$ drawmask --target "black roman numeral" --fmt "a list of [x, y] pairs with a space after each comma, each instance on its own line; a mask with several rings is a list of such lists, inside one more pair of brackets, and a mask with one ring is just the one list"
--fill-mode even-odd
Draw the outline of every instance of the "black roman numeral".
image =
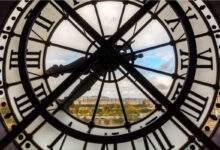
[[102, 144], [101, 150], [109, 150], [109, 148], [107, 144]]
[[[26, 117], [34, 108], [32, 104], [29, 100], [26, 94], [24, 94], [18, 97], [14, 97], [14, 99], [19, 111], [22, 116], [22, 117]], [[41, 85], [35, 88], [34, 89], [36, 95], [39, 99], [40, 100], [41, 100], [47, 96], [47, 95], [44, 88], [43, 84], [41, 84]]]
[[158, 145], [161, 148], [159, 149], [166, 150], [170, 150], [175, 147], [171, 144], [171, 141], [170, 141], [165, 133], [161, 127], [159, 128], [153, 132], [152, 131], [152, 136], [149, 136], [149, 135], [143, 138], [146, 150], [149, 150], [151, 145], [151, 148], [152, 146], [154, 150], [157, 150]]
[[[62, 141], [59, 147], [59, 150], [63, 150], [62, 149], [65, 143], [67, 136], [66, 134], [65, 136], [65, 134], [61, 132], [53, 141], [50, 145], [46, 146], [50, 149], [53, 150], [53, 148], [62, 138]], [[72, 122], [71, 122], [67, 125], [71, 127], [72, 126]]]
[[[198, 54], [197, 55], [197, 68], [205, 69], [208, 68], [213, 70], [213, 61], [211, 56], [206, 56], [211, 54], [211, 50], [209, 47], [209, 49], [202, 52]], [[187, 56], [187, 58], [183, 59], [182, 57], [181, 62], [181, 69], [186, 68], [188, 67], [188, 63], [189, 57], [188, 59], [189, 53], [187, 52], [183, 52], [185, 51], [180, 50], [180, 55], [184, 57]]]
[[[171, 29], [173, 33], [174, 32], [175, 32], [176, 29], [180, 23], [181, 19], [180, 21], [180, 18], [176, 18], [172, 19], [165, 19], [165, 21], [168, 25], [172, 25]], [[187, 16], [189, 20], [192, 19], [198, 19], [198, 18], [196, 14], [190, 15], [188, 15], [192, 10], [189, 6], [188, 9], [186, 12], [186, 14], [189, 16]]]
[[[186, 99], [182, 105], [180, 109], [182, 112], [190, 116], [198, 121], [202, 115], [203, 112], [206, 106], [207, 102], [209, 98], [208, 97], [204, 97], [197, 93], [191, 90], [188, 95]], [[175, 100], [179, 94], [181, 89], [183, 86], [179, 83], [177, 86], [177, 88], [173, 97], [172, 100]]]
[[[40, 14], [36, 20], [35, 23], [46, 30], [47, 30], [47, 32], [50, 30], [55, 22], [50, 20], [49, 19], [45, 17]], [[32, 11], [33, 10], [29, 11], [29, 12], [25, 18], [27, 19], [30, 15]]]
[[[41, 51], [37, 52], [27, 52], [26, 55], [26, 64], [28, 68], [40, 68], [40, 67]], [[9, 69], [13, 68], [17, 68], [18, 66], [18, 52], [16, 52], [12, 50], [11, 52], [10, 61]]]

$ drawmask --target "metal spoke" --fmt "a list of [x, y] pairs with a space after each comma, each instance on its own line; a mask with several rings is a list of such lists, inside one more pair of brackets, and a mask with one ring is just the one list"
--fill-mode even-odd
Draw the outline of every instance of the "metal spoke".
[[[153, 50], [167, 46], [172, 45], [173, 42], [166, 42], [166, 43], [161, 44], [147, 48], [139, 50], [134, 51], [133, 53], [136, 54], [145, 52]], [[176, 41], [173, 43], [177, 43], [177, 41]], [[186, 38], [185, 40], [187, 40]]]
[[121, 73], [126, 76], [126, 77], [131, 83], [135, 85], [135, 87], [141, 91], [143, 95], [144, 94], [146, 97], [146, 98], [150, 99], [153, 104], [158, 105], [158, 103], [154, 100], [153, 99], [150, 95], [149, 97], [149, 94], [144, 91], [143, 88], [140, 87], [136, 82], [137, 81], [135, 81], [126, 73], [124, 73], [126, 72], [122, 70], [124, 69], [121, 69], [120, 67], [118, 68]]
[[[51, 94], [44, 99], [42, 100], [41, 104], [35, 104], [35, 109], [28, 115], [16, 126], [5, 136], [3, 138], [0, 143], [0, 147], [3, 148], [7, 146], [10, 143], [29, 125], [41, 114], [47, 113], [47, 112], [46, 108], [68, 88], [73, 83], [79, 78], [84, 71], [88, 70], [91, 66], [96, 60], [96, 55], [92, 55], [87, 61], [83, 63], [79, 66], [75, 68], [69, 77], [62, 82]], [[23, 38], [28, 37], [29, 32], [26, 32], [26, 29], [29, 29], [29, 25], [32, 24], [34, 18], [33, 14], [35, 14], [49, 2], [43, 1], [36, 6], [36, 9], [33, 10], [32, 15], [28, 20], [25, 25], [23, 30], [22, 35]], [[20, 52], [18, 57], [19, 59], [19, 66], [25, 66], [25, 59], [23, 59], [25, 55], [24, 53]], [[19, 72], [23, 79], [24, 78], [28, 78], [28, 76], [26, 70], [24, 69], [19, 68]], [[34, 93], [32, 92], [26, 92], [29, 98], [37, 99]], [[19, 49], [20, 51], [25, 49], [22, 47], [26, 47], [26, 43], [24, 42], [20, 44]], [[24, 84], [23, 83], [24, 89], [28, 89], [32, 88], [31, 84]]]
[[108, 72], [108, 80], [111, 81], [111, 73], [113, 72], [109, 71]]
[[41, 105], [36, 106], [36, 108], [16, 126], [4, 137], [3, 138], [0, 143], [0, 147], [4, 147], [6, 146], [12, 141], [32, 122], [40, 115], [40, 112], [45, 112], [47, 107], [48, 106], [49, 106], [51, 102], [52, 102], [57, 98], [74, 82], [75, 82], [85, 69], [87, 66], [91, 66], [90, 65], [88, 62], [84, 64], [81, 67], [76, 70], [64, 81], [47, 97], [43, 100], [42, 101]]
[[134, 67], [139, 68], [144, 70], [153, 72], [164, 75], [172, 77], [177, 76], [176, 74], [166, 72], [154, 69], [142, 66], [138, 65], [134, 65]]
[[[141, 8], [138, 12], [133, 15], [121, 28], [108, 40], [110, 44], [112, 44], [116, 42], [130, 29], [146, 14], [149, 10], [155, 6], [158, 1], [148, 1], [148, 3], [147, 1], [143, 7], [141, 7]], [[130, 43], [132, 40], [131, 38]], [[127, 41], [128, 43], [130, 42], [128, 41]]]
[[142, 27], [135, 32], [133, 34], [127, 41], [128, 43], [132, 41], [143, 29], [153, 21], [153, 18], [150, 18]]
[[92, 123], [93, 125], [95, 118], [96, 114], [99, 106], [99, 104], [101, 97], [104, 85], [106, 76], [106, 73], [103, 77], [103, 78], [100, 89], [98, 95], [97, 99], [93, 113], [92, 118], [90, 123]]
[[73, 25], [73, 27], [75, 27], [79, 33], [80, 32], [90, 43], [94, 43], [94, 46], [97, 48], [99, 48], [93, 40], [88, 37], [84, 29], [82, 30], [70, 19], [68, 15], [64, 13], [65, 8], [64, 10], [59, 10], [61, 9], [57, 7], [59, 6], [55, 6], [57, 5], [55, 4], [51, 1], [50, 0], [51, 5], [57, 9], [57, 12], [58, 10], [60, 14], [61, 13], [65, 18], [66, 16], [66, 18], [69, 22], [69, 23]]
[[63, 103], [58, 107], [63, 108], [64, 106], [64, 109], [68, 109], [69, 107], [72, 103], [73, 102], [76, 100], [91, 88], [97, 81], [97, 77], [96, 73], [93, 72], [84, 79], [82, 80], [81, 81], [74, 89], [67, 98], [66, 97], [64, 103]]
[[125, 121], [125, 125], [129, 125], [131, 123], [129, 123], [125, 109], [122, 98], [119, 86], [117, 82], [115, 73], [113, 70], [112, 74], [113, 72], [113, 77], [117, 92], [120, 103], [124, 117]]
[[[64, 49], [65, 50], [79, 53], [84, 54], [90, 54], [92, 53], [88, 53], [85, 51], [81, 50], [66, 46], [62, 45], [52, 42], [45, 41], [42, 39], [38, 39], [31, 37], [29, 37], [28, 40], [44, 44], [48, 46], [51, 46]], [[1, 31], [2, 33], [9, 34], [11, 36], [21, 37], [21, 35], [19, 34], [14, 33], [6, 31]]]
[[[67, 79], [66, 79], [47, 97], [39, 104], [35, 101], [36, 97], [33, 92], [28, 93], [26, 90], [26, 92], [29, 98], [32, 99], [36, 109], [35, 109], [25, 118], [10, 132], [4, 137], [0, 143], [0, 147], [4, 148], [8, 144], [13, 140], [35, 119], [40, 115], [47, 116], [48, 113], [46, 109], [52, 102], [56, 99], [67, 89], [86, 71], [91, 68], [91, 66], [99, 57], [102, 51], [108, 56], [113, 61], [111, 62], [119, 64], [136, 80], [132, 82], [138, 84], [135, 82], [137, 81], [140, 85], [156, 98], [163, 106], [167, 108], [167, 113], [169, 117], [173, 115], [199, 139], [206, 145], [211, 147], [214, 149], [218, 149], [215, 143], [210, 140], [196, 125], [181, 112], [179, 110], [179, 103], [175, 103], [173, 104], [155, 87], [139, 72], [130, 64], [128, 62], [122, 55], [115, 52], [112, 46], [114, 44], [132, 27], [158, 2], [154, 1], [147, 1], [145, 5], [120, 29], [107, 41], [102, 37], [80, 16], [68, 5], [65, 1], [55, 0], [58, 5], [65, 9], [65, 10], [79, 26], [92, 37], [95, 41], [101, 45], [101, 49], [98, 49], [95, 54], [88, 58], [88, 60], [76, 68]], [[19, 53], [19, 70], [20, 76], [24, 79], [28, 79], [27, 73], [25, 69], [21, 69], [25, 64], [25, 53]], [[115, 72], [113, 72], [113, 78], [114, 78], [117, 91], [126, 123], [129, 124], [121, 96], [120, 89], [116, 80]], [[23, 39], [28, 35], [28, 30], [30, 25], [35, 19], [29, 19], [25, 25], [26, 33], [23, 31], [22, 35]], [[38, 8], [33, 10], [33, 14], [37, 14], [42, 9], [39, 9], [49, 2], [42, 1], [37, 4]], [[102, 89], [104, 85], [106, 74], [103, 78], [102, 85], [101, 85], [97, 101], [100, 100]], [[30, 83], [23, 83], [24, 89], [32, 89], [32, 88]], [[25, 42], [22, 42], [19, 48], [19, 51], [24, 52]], [[57, 129], [62, 130], [63, 124], [58, 121], [56, 125]], [[55, 122], [56, 118], [48, 116], [49, 122]], [[69, 134], [78, 136], [81, 136], [76, 133], [79, 131], [74, 131]], [[137, 31], [132, 37], [134, 38], [141, 31]], [[68, 131], [70, 132], [68, 126], [64, 133]], [[195, 66], [191, 63], [192, 68]], [[86, 33], [82, 35], [87, 36]], [[157, 71], [152, 69], [151, 69], [151, 71]], [[186, 89], [184, 92], [188, 93]], [[150, 69], [149, 67], [144, 69]], [[34, 18], [33, 16], [29, 18]]]
[[[173, 46], [175, 44], [186, 41], [188, 39], [186, 38], [181, 38], [177, 40], [174, 40], [164, 43], [150, 47], [143, 49], [134, 51], [133, 53], [136, 54], [145, 52], [153, 50], [167, 46], [170, 46], [168, 45]], [[196, 35], [195, 34], [195, 38], [199, 38], [204, 36], [212, 34], [210, 33], [211, 32], [207, 32], [203, 33], [200, 34]], [[217, 31], [213, 31], [212, 33], [213, 34], [220, 32], [220, 30], [215, 30]]]
[[167, 101], [169, 101], [155, 86], [150, 82], [138, 71], [134, 68], [134, 66], [127, 62], [125, 58], [124, 59], [122, 55], [120, 58], [120, 61], [118, 58], [118, 60], [122, 66], [127, 71], [128, 71], [133, 78], [137, 81], [147, 90], [162, 104], [166, 107], [169, 107], [169, 102]]
[[121, 25], [124, 14], [126, 6], [126, 4], [124, 4], [122, 10], [119, 20], [118, 27], [117, 25], [117, 29], [118, 31]]
[[[82, 28], [100, 44], [103, 48], [108, 47], [108, 45], [105, 40], [81, 17], [78, 13], [74, 10], [64, 1], [62, 1], [56, 0], [56, 2], [61, 8], [65, 8], [65, 10], [72, 18], [73, 19], [79, 24], [80, 24]], [[156, 3], [159, 3], [156, 1], [148, 1], [134, 16], [130, 18], [128, 22], [127, 22], [108, 40], [109, 42], [109, 44], [116, 43], [131, 27], [147, 13]]]
[[[134, 65], [134, 67], [139, 68], [144, 70], [149, 71], [160, 74], [165, 75], [171, 77], [175, 79], [179, 79], [184, 80], [187, 78], [181, 75], [179, 75], [175, 73], [170, 73], [154, 69], [142, 66], [136, 65]], [[206, 86], [213, 87], [213, 89], [216, 85], [201, 81], [197, 80], [195, 80], [192, 82]]]
[[82, 29], [83, 29], [96, 41], [103, 46], [104, 44], [102, 43], [106, 43], [103, 41], [105, 41], [99, 34], [99, 33], [92, 28], [79, 14], [68, 5], [65, 1], [55, 0], [58, 5], [62, 8], [71, 16], [74, 21], [80, 25]]
[[97, 44], [96, 43], [95, 44], [93, 40], [88, 37], [85, 30], [84, 29], [82, 30], [70, 19], [68, 17], [68, 21], [81, 33], [90, 43], [94, 43], [94, 46], [97, 48], [99, 48]]
[[73, 48], [66, 46], [65, 46], [51, 42], [50, 45], [50, 46], [59, 47], [57, 48], [62, 48], [62, 49], [74, 52], [84, 54], [86, 54], [89, 55], [87, 54], [91, 55], [92, 53], [84, 51], [85, 50], [81, 50]]
[[101, 21], [99, 13], [97, 7], [97, 6], [95, 2], [94, 7], [95, 11], [98, 22], [102, 36], [104, 36], [104, 32]]
[[135, 35], [137, 27], [137, 22], [134, 27], [133, 36]]
[[83, 150], [86, 150], [87, 148], [87, 144], [88, 142], [87, 141], [84, 143]]
[[[126, 63], [126, 59], [124, 59], [121, 57], [116, 59], [120, 62], [120, 63], [136, 80], [146, 89], [164, 106], [168, 109], [168, 110], [167, 114], [172, 114], [185, 126], [204, 143], [208, 146], [214, 148], [214, 149], [218, 149], [218, 146], [205, 135], [196, 125], [183, 114], [178, 110], [178, 105], [182, 104], [180, 103], [175, 103], [173, 104], [159, 91], [141, 74], [127, 62]], [[191, 69], [193, 69], [195, 64], [196, 64], [196, 61], [192, 61], [190, 62], [191, 68], [188, 69], [190, 70], [188, 71], [196, 72]], [[183, 20], [183, 23], [186, 23], [187, 28], [190, 30], [191, 28], [186, 20]], [[185, 89], [180, 92], [184, 93], [188, 93], [187, 88], [183, 88]], [[196, 47], [195, 46], [194, 42], [189, 43], [193, 45], [190, 46], [194, 47]], [[173, 6], [178, 7], [177, 3], [173, 3]], [[188, 34], [189, 38], [191, 39], [194, 37], [193, 36]], [[178, 97], [181, 97], [182, 97], [182, 102], [185, 98], [183, 98], [183, 94], [179, 94], [182, 95]], [[195, 52], [191, 52], [191, 55], [195, 55]], [[188, 82], [186, 82], [189, 84], [190, 87], [192, 83]], [[189, 126], [193, 126], [192, 128]]]
[[[148, 25], [154, 20], [154, 17], [153, 16], [143, 25], [142, 26], [142, 27], [136, 31], [136, 33], [131, 36], [127, 41], [129, 44], [132, 40], [133, 41], [134, 38]], [[160, 14], [161, 11], [166, 8], [168, 4], [167, 3], [156, 13], [151, 15], [157, 16], [159, 14]]]
[[185, 126], [195, 135], [204, 143], [207, 145], [216, 149], [216, 144], [209, 139], [198, 127], [181, 112], [178, 110], [176, 109], [179, 107], [175, 106], [178, 104], [173, 104], [158, 90], [142, 75], [135, 69], [131, 67], [127, 64], [124, 64], [124, 65], [131, 75], [146, 89], [164, 106], [166, 107], [168, 111], [167, 110], [168, 115], [170, 113], [172, 114]]

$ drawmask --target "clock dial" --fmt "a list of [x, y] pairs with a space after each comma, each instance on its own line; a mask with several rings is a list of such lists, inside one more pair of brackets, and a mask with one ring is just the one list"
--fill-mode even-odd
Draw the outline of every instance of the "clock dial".
[[218, 124], [219, 115], [215, 113], [219, 111], [219, 26], [206, 4], [200, 0], [194, 1], [172, 1], [106, 0], [60, 1], [56, 0], [46, 1], [30, 1], [22, 0], [17, 5], [2, 28], [0, 42], [2, 74], [1, 97], [1, 113], [8, 133], [0, 143], [1, 146], [5, 146], [14, 140], [18, 148], [26, 149], [77, 149], [199, 149], [206, 147], [213, 149], [219, 149], [211, 139]]

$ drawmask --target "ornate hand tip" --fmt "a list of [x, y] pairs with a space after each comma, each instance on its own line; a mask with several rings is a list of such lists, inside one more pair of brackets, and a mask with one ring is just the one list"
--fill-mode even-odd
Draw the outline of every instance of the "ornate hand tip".
[[45, 74], [49, 76], [57, 77], [60, 75], [57, 73], [60, 69], [61, 68], [57, 65], [53, 65], [53, 66], [46, 70]]

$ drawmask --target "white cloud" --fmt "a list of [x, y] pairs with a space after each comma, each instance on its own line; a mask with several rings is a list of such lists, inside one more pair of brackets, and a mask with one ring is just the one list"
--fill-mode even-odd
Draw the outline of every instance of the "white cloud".
[[[156, 21], [152, 21], [135, 39], [135, 43], [131, 44], [134, 50], [138, 50], [170, 41], [169, 37], [166, 32], [162, 25]], [[78, 49], [86, 50], [90, 44], [88, 40], [83, 37], [68, 21], [64, 21], [57, 29], [52, 37], [52, 41], [59, 44], [72, 47]], [[110, 5], [106, 2], [98, 3], [98, 8], [103, 26], [106, 34], [113, 34], [116, 30], [119, 18], [122, 8], [122, 3], [117, 3]], [[52, 48], [48, 51], [47, 60], [47, 65], [51, 66], [55, 64], [67, 64], [73, 62], [76, 58], [83, 57], [79, 55], [69, 52], [69, 53], [61, 49]], [[169, 77], [158, 75], [148, 72], [146, 77], [147, 77], [149, 81], [153, 83], [158, 89], [164, 93], [167, 93], [172, 81]], [[142, 93], [129, 81], [126, 78], [118, 83], [120, 87], [123, 97], [135, 97], [140, 98], [144, 97]], [[100, 31], [93, 7], [92, 5], [91, 5], [78, 11], [100, 34]], [[146, 55], [146, 60], [150, 57], [159, 57], [163, 61], [169, 66], [169, 64], [174, 57], [174, 55], [170, 53], [171, 52], [164, 47]], [[115, 84], [106, 83], [103, 90], [103, 96], [114, 97], [118, 97], [117, 92], [115, 88]], [[84, 95], [97, 96], [100, 88], [100, 82], [98, 82]], [[126, 15], [123, 21], [124, 21], [132, 16], [127, 14], [129, 13], [132, 14], [138, 10], [134, 7], [126, 10]], [[63, 81], [65, 77], [61, 77], [53, 81], [59, 83]], [[146, 21], [147, 21], [147, 17], [140, 21], [138, 27]]]

